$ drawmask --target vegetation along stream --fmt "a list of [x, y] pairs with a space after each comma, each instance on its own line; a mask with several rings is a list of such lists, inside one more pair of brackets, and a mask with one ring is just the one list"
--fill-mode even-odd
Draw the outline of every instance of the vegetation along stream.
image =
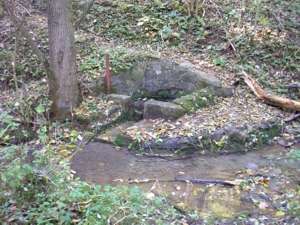
[[[239, 154], [235, 154], [212, 156], [203, 156], [195, 155], [180, 159], [154, 158], [134, 155], [126, 149], [115, 148], [111, 145], [95, 142], [87, 145], [84, 150], [75, 155], [72, 161], [72, 168], [79, 177], [89, 182], [101, 184], [124, 185], [136, 185], [142, 188], [147, 194], [149, 198], [159, 195], [167, 196], [177, 207], [183, 210], [195, 210], [200, 213], [203, 217], [230, 218], [238, 216], [242, 216], [244, 212], [251, 212], [254, 214], [266, 213], [270, 215], [277, 216], [281, 215], [276, 202], [279, 198], [280, 194], [287, 188], [295, 188], [299, 183], [299, 178], [300, 166], [299, 159], [285, 156], [285, 148], [278, 146], [273, 146], [262, 149], [258, 151]], [[177, 177], [183, 177], [187, 179], [201, 179], [208, 182], [205, 184], [199, 184], [191, 182], [174, 182]], [[228, 181], [234, 185], [233, 187], [210, 184], [210, 182], [223, 180]]]

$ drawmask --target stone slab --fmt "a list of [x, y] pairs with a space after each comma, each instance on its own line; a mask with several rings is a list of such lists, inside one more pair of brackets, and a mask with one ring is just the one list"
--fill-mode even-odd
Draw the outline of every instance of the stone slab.
[[186, 111], [180, 106], [176, 104], [170, 102], [166, 102], [154, 100], [151, 99], [144, 103], [144, 113], [143, 115], [144, 119], [154, 119], [161, 118], [165, 119], [174, 120], [184, 115]]

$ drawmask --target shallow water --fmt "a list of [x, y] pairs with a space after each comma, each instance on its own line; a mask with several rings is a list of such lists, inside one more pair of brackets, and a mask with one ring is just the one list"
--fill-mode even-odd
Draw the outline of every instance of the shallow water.
[[[239, 173], [246, 170], [253, 174], [258, 173], [261, 168], [272, 167], [276, 167], [278, 173], [285, 171], [290, 177], [296, 177], [300, 170], [300, 163], [296, 162], [286, 161], [281, 158], [285, 153], [285, 149], [278, 146], [273, 146], [265, 148], [259, 151], [254, 151], [243, 154], [238, 154], [211, 156], [195, 156], [190, 158], [179, 160], [165, 160], [165, 159], [136, 156], [132, 154], [126, 149], [117, 149], [108, 144], [98, 143], [91, 143], [86, 146], [85, 150], [77, 153], [72, 160], [72, 168], [80, 178], [89, 182], [101, 184], [113, 184], [137, 185], [141, 187], [144, 191], [166, 196], [175, 204], [184, 209], [192, 209], [196, 210], [203, 216], [215, 216], [221, 218], [226, 218], [235, 216], [245, 212], [256, 210], [256, 206], [250, 202], [244, 201], [239, 186], [231, 187], [227, 187], [219, 185], [204, 185], [181, 182], [166, 182], [164, 181], [171, 180], [178, 176], [205, 179], [213, 179], [233, 181], [237, 179]], [[151, 178], [151, 182], [142, 183], [128, 184], [128, 180], [135, 180], [140, 181]], [[274, 188], [278, 188], [277, 183]]]

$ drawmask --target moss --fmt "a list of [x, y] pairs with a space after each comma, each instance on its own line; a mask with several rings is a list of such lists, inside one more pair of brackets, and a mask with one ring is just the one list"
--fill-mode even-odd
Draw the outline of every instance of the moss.
[[183, 107], [186, 111], [191, 112], [195, 111], [200, 108], [206, 107], [214, 103], [214, 97], [211, 90], [206, 88], [194, 92], [191, 94], [180, 97], [174, 100], [174, 104], [175, 103]]
[[114, 144], [121, 147], [126, 147], [128, 146], [130, 142], [129, 138], [121, 134], [118, 134], [115, 138], [114, 143], [112, 144]]
[[271, 123], [264, 128], [259, 128], [250, 133], [248, 138], [247, 139], [247, 146], [248, 148], [253, 147], [260, 147], [266, 144], [275, 137], [280, 134], [282, 129], [282, 125], [278, 122], [274, 122], [272, 123]]
[[275, 137], [281, 133], [282, 125], [278, 122], [273, 122], [266, 125], [260, 127], [252, 128], [252, 130], [247, 131], [246, 134], [241, 134], [240, 132], [226, 133], [217, 139], [212, 138], [212, 134], [208, 133], [202, 135], [202, 139], [199, 143], [199, 149], [211, 152], [219, 153], [224, 152], [241, 152], [250, 150], [262, 147], [267, 144]]

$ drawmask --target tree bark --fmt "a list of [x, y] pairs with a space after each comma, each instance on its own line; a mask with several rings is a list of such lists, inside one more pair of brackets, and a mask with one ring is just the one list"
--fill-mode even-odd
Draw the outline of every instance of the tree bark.
[[76, 70], [76, 59], [74, 41], [74, 31], [71, 18], [71, 0], [49, 0], [48, 5], [48, 22], [49, 44], [49, 63], [53, 76], [49, 77], [49, 85], [50, 97], [52, 101], [52, 109], [53, 117], [57, 119], [63, 119], [71, 116], [73, 110], [80, 102], [79, 88]]
[[249, 75], [244, 72], [244, 81], [258, 98], [268, 104], [286, 109], [294, 110], [296, 111], [300, 111], [300, 102], [286, 98], [270, 94], [264, 91], [262, 87]]

